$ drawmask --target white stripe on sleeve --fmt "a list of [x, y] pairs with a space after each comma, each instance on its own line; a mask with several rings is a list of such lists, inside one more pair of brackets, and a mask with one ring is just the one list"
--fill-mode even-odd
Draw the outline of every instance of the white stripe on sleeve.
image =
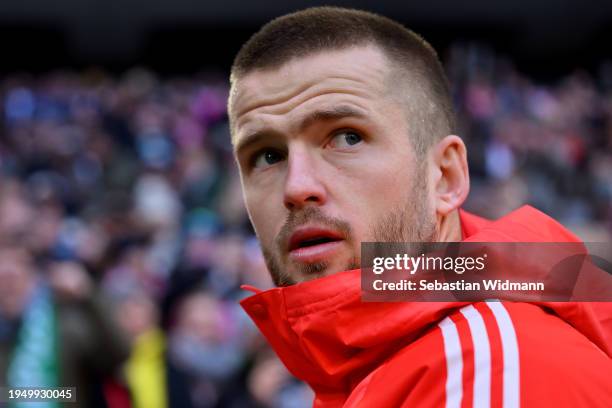
[[445, 408], [460, 408], [463, 394], [462, 385], [462, 373], [463, 367], [462, 352], [458, 332], [454, 322], [448, 317], [447, 317], [439, 323], [443, 338], [446, 361], [447, 372], [446, 385], [446, 401]]
[[486, 304], [492, 311], [500, 331], [503, 354], [503, 362], [504, 366], [503, 373], [503, 408], [518, 408], [520, 405], [520, 373], [518, 343], [516, 333], [511, 319], [507, 310], [501, 302], [486, 302]]
[[473, 403], [474, 408], [490, 408], [491, 380], [491, 356], [489, 340], [484, 321], [477, 309], [475, 309], [473, 305], [469, 305], [461, 309], [461, 312], [466, 319], [471, 333], [474, 352], [474, 364]]

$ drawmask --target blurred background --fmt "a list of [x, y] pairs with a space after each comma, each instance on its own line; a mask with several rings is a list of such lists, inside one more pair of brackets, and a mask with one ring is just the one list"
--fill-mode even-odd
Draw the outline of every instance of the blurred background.
[[[310, 407], [311, 392], [287, 373], [236, 303], [250, 293], [239, 289], [242, 283], [264, 289], [272, 286], [242, 203], [239, 180], [232, 158], [225, 107], [230, 63], [242, 43], [268, 19], [317, 3], [303, 1], [225, 2], [137, 0], [19, 0], [0, 3], [0, 385], [77, 385], [79, 406], [120, 408], [193, 407]], [[392, 17], [423, 35], [438, 50], [448, 72], [460, 121], [460, 133], [468, 145], [473, 190], [465, 208], [494, 219], [526, 203], [549, 213], [587, 241], [611, 241], [612, 230], [612, 2], [546, 1], [397, 2], [381, 0], [328, 3], [367, 9]]]

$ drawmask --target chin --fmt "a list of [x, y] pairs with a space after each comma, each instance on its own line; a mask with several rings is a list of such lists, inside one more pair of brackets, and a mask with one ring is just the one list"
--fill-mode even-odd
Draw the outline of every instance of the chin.
[[325, 272], [321, 272], [321, 273], [305, 275], [301, 275], [297, 280], [296, 278], [296, 283], [301, 283], [306, 282], [325, 277], [331, 275], [330, 273]]
[[341, 266], [322, 264], [318, 263], [316, 264], [309, 264], [301, 265], [298, 269], [297, 273], [293, 274], [296, 278], [295, 280], [298, 282], [303, 282], [321, 278], [328, 276], [347, 270], [347, 268], [339, 267]]

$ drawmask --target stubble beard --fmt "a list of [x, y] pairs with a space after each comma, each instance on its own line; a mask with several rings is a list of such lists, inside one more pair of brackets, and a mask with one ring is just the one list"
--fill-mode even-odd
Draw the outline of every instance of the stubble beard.
[[425, 167], [423, 162], [417, 170], [413, 179], [413, 185], [411, 191], [403, 201], [407, 204], [398, 206], [387, 213], [371, 225], [372, 237], [369, 241], [374, 242], [386, 242], [390, 243], [413, 242], [433, 242], [437, 241], [439, 235], [434, 212], [429, 209], [428, 202], [429, 193], [427, 185]]
[[[295, 229], [307, 223], [316, 223], [316, 225], [329, 228], [339, 234], [344, 241], [351, 247], [353, 236], [350, 225], [345, 221], [340, 219], [327, 216], [316, 206], [308, 206], [296, 211], [289, 213], [286, 220], [277, 237], [272, 245], [273, 249], [262, 245], [262, 251], [267, 267], [276, 286], [289, 286], [300, 282], [287, 271], [287, 267], [283, 266], [283, 261], [281, 256], [283, 249], [288, 247], [288, 242]], [[325, 261], [305, 263], [291, 263], [291, 265], [296, 271], [298, 276], [305, 276], [311, 279], [323, 276], [329, 267], [329, 262]], [[354, 269], [359, 268], [359, 262], [358, 258], [354, 257], [345, 265], [345, 270]], [[285, 257], [284, 265], [290, 263]]]
[[[424, 168], [421, 164], [413, 179], [413, 186], [409, 195], [404, 199], [405, 203], [396, 207], [382, 216], [370, 226], [371, 236], [366, 241], [379, 242], [435, 242], [438, 238], [437, 224], [433, 213], [428, 207], [428, 191]], [[281, 259], [282, 248], [286, 248], [287, 242], [291, 233], [298, 227], [308, 222], [313, 222], [339, 232], [350, 248], [354, 240], [350, 226], [346, 221], [324, 215], [318, 207], [306, 207], [300, 210], [290, 213], [277, 238], [272, 245], [273, 249], [262, 245], [262, 251], [267, 267], [276, 286], [289, 286], [300, 282], [295, 277], [288, 273]], [[330, 262], [324, 262], [296, 263], [292, 264], [300, 276], [307, 276], [311, 279], [325, 276]], [[354, 254], [342, 270], [350, 270], [360, 268], [360, 253]]]

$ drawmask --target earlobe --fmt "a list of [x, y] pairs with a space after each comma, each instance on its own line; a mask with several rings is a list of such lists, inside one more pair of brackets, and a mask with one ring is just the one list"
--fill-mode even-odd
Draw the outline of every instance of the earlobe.
[[461, 138], [455, 135], [448, 135], [441, 140], [432, 148], [433, 162], [436, 170], [433, 188], [436, 210], [438, 214], [443, 216], [448, 214], [461, 206], [467, 197], [470, 185], [468, 168], [467, 163], [467, 153], [465, 145]]

